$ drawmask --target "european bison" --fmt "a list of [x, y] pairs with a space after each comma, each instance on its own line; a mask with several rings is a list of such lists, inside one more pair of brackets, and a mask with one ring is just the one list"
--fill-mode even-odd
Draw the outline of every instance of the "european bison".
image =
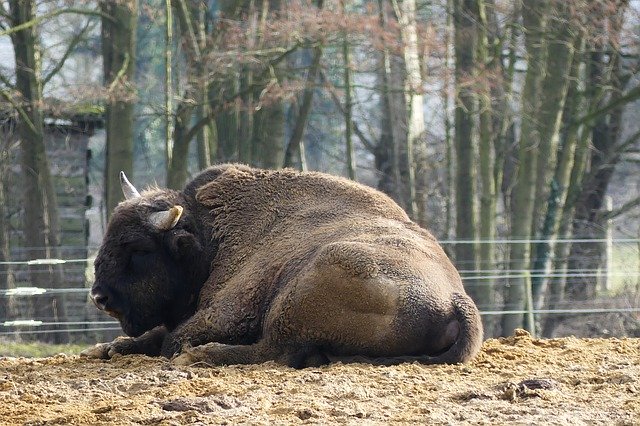
[[320, 173], [302, 173], [290, 170], [268, 171], [240, 165], [222, 165], [207, 169], [186, 185], [183, 191], [153, 188], [139, 193], [121, 172], [122, 185], [126, 198], [114, 211], [95, 262], [95, 283], [90, 294], [97, 307], [118, 319], [127, 337], [93, 347], [85, 355], [107, 358], [115, 354], [141, 353], [154, 356], [162, 355], [181, 365], [201, 362], [210, 365], [259, 363], [270, 360], [299, 368], [335, 360], [359, 360], [387, 364], [410, 361], [429, 363], [453, 363], [469, 361], [478, 351], [483, 337], [478, 310], [463, 288], [459, 274], [431, 234], [412, 222], [400, 207], [383, 193], [348, 180]]

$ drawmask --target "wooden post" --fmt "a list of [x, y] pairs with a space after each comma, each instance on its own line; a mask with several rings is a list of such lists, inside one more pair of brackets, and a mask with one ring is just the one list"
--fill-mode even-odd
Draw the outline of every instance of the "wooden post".
[[526, 271], [523, 275], [524, 275], [525, 295], [525, 302], [526, 306], [525, 309], [527, 313], [526, 318], [526, 322], [528, 331], [530, 332], [531, 336], [535, 338], [536, 334], [534, 307], [532, 288], [531, 275], [530, 271]]
[[[605, 269], [600, 277], [600, 291], [607, 292], [611, 290], [612, 283], [611, 283], [613, 248], [613, 230], [612, 219], [608, 218], [604, 224], [604, 232], [606, 240], [604, 267]], [[605, 196], [605, 206], [606, 212], [611, 212], [613, 208], [612, 196]]]

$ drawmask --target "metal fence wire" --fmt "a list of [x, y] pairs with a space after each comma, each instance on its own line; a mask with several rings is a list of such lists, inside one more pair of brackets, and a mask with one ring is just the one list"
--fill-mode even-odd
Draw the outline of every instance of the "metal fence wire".
[[[640, 239], [625, 238], [623, 239], [561, 240], [562, 243], [587, 242], [607, 245], [606, 258], [580, 259], [583, 265], [602, 265], [591, 268], [567, 269], [513, 269], [509, 266], [515, 259], [496, 261], [494, 265], [472, 270], [458, 264], [460, 274], [465, 288], [473, 295], [474, 289], [491, 284], [493, 296], [490, 303], [478, 304], [482, 317], [497, 317], [507, 314], [523, 314], [532, 324], [542, 317], [555, 316], [579, 322], [586, 315], [613, 315], [624, 318], [637, 326], [637, 330], [629, 334], [640, 333]], [[0, 274], [20, 275], [24, 279], [16, 281], [16, 288], [0, 289], [0, 306], [9, 306], [1, 303], [3, 299], [12, 299], [12, 314], [0, 311], [0, 339], [9, 339], [28, 336], [34, 337], [62, 332], [76, 334], [87, 341], [118, 333], [120, 329], [118, 322], [97, 311], [88, 298], [94, 257], [82, 258], [54, 259], [31, 259], [0, 262]], [[528, 279], [539, 278], [543, 281], [560, 280], [566, 285], [595, 285], [597, 289], [596, 295], [590, 300], [571, 300], [562, 295], [562, 300], [548, 292], [536, 302], [529, 291], [524, 291], [525, 298], [520, 309], [505, 308], [504, 291], [523, 277]], [[48, 267], [55, 266], [61, 268], [63, 283], [67, 274], [86, 274], [83, 286], [52, 288], [34, 286], [27, 280], [34, 268], [41, 266], [43, 273], [49, 273]], [[47, 296], [64, 297], [67, 308], [66, 319], [38, 317], [34, 312], [33, 303]], [[519, 239], [519, 240], [468, 241], [445, 240], [439, 242], [450, 252], [455, 244], [495, 244], [497, 253], [507, 253], [511, 244], [548, 243], [546, 240]]]

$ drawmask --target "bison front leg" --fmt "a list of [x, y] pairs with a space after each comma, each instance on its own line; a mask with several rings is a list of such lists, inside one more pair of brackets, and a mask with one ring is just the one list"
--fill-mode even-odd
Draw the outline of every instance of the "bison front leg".
[[204, 309], [197, 312], [166, 336], [160, 350], [160, 355], [171, 359], [178, 354], [185, 348], [194, 347], [210, 342], [225, 341], [229, 341], [230, 335], [220, 326], [214, 315]]
[[117, 354], [123, 355], [136, 354], [141, 354], [151, 356], [156, 356], [160, 355], [161, 348], [164, 341], [168, 335], [168, 331], [165, 327], [161, 326], [148, 331], [137, 338], [125, 337], [117, 337], [114, 341], [106, 343], [100, 343], [90, 348], [83, 351], [81, 355], [94, 358], [107, 359], [111, 358]]

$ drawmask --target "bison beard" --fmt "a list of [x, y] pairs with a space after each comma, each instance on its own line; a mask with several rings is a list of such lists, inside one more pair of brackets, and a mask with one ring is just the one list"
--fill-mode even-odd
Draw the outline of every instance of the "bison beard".
[[386, 195], [352, 181], [319, 173], [301, 173], [290, 170], [268, 171], [237, 165], [221, 165], [202, 172], [181, 191], [154, 188], [139, 193], [121, 172], [121, 181], [126, 199], [114, 211], [95, 263], [96, 280], [91, 293], [96, 306], [117, 318], [128, 335], [85, 351], [85, 355], [106, 358], [119, 354], [164, 355], [178, 364], [201, 363], [211, 365], [258, 363], [271, 360], [299, 368], [335, 360], [389, 364], [401, 362], [452, 363], [469, 361], [479, 350], [483, 336], [478, 310], [465, 292], [458, 273], [432, 235], [409, 220], [405, 212]]

